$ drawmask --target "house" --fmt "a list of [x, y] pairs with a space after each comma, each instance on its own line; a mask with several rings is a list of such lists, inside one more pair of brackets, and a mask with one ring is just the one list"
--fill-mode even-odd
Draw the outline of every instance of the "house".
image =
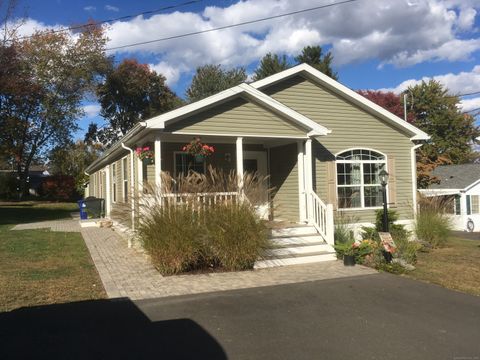
[[432, 171], [431, 175], [437, 179], [438, 183], [431, 184], [428, 189], [421, 189], [420, 192], [427, 197], [437, 197], [445, 201], [448, 205], [447, 211], [451, 214], [452, 220], [452, 224], [455, 230], [464, 231], [480, 231], [480, 164], [461, 164], [459, 165], [449, 165], [439, 166]]
[[[357, 226], [374, 223], [375, 210], [382, 208], [381, 187], [378, 174], [382, 168], [390, 173], [388, 188], [388, 206], [396, 210], [402, 223], [409, 224], [414, 217], [414, 204], [416, 200], [416, 180], [415, 149], [419, 147], [417, 143], [430, 138], [427, 134], [308, 65], [302, 64], [250, 84], [244, 83], [209, 97], [139, 123], [85, 170], [90, 174], [89, 195], [106, 198], [106, 213], [109, 214], [117, 202], [129, 202], [129, 189], [140, 192], [146, 181], [161, 185], [161, 171], [176, 175], [187, 170], [191, 162], [181, 148], [195, 136], [216, 147], [214, 154], [192, 168], [197, 171], [204, 171], [206, 165], [236, 170], [238, 174], [255, 170], [270, 176], [271, 186], [276, 188], [271, 197], [274, 220], [287, 220], [293, 223], [309, 223], [319, 240], [333, 245], [334, 218], [341, 213]], [[134, 153], [135, 146], [151, 145], [154, 150], [154, 165], [144, 166]], [[313, 255], [306, 260], [314, 261], [316, 252], [306, 246], [297, 246], [297, 255]], [[291, 238], [303, 245], [305, 228], [284, 233], [303, 236]]]
[[[29, 190], [29, 194], [33, 196], [39, 196], [40, 190], [44, 180], [50, 175], [49, 171], [45, 166], [41, 165], [34, 165], [36, 164], [30, 166], [27, 179], [27, 185]], [[15, 170], [9, 169], [0, 170], [0, 176], [10, 176], [18, 179]], [[10, 190], [13, 194], [18, 188], [18, 183], [14, 188]], [[8, 189], [1, 189], [0, 194], [6, 193]]]

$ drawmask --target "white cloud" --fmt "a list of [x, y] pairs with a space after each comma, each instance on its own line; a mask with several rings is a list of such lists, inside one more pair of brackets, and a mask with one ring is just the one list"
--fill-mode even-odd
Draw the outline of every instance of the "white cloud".
[[[169, 65], [169, 72], [174, 68], [179, 72], [192, 71], [195, 67], [208, 63], [219, 63], [228, 66], [248, 65], [269, 51], [296, 55], [303, 46], [311, 44], [331, 46], [337, 66], [354, 62], [378, 59], [383, 65], [390, 64], [398, 67], [409, 66], [428, 61], [461, 61], [469, 59], [474, 51], [480, 50], [480, 40], [474, 38], [474, 25], [480, 0], [383, 0], [379, 1], [361, 1], [262, 22], [184, 38], [160, 42], [119, 50], [126, 53], [137, 52], [156, 54], [158, 61]], [[312, 7], [311, 0], [290, 1], [286, 0], [245, 0], [226, 7], [207, 6], [201, 14], [177, 11], [170, 14], [159, 14], [146, 18], [140, 16], [130, 20], [113, 23], [108, 31], [109, 47], [173, 36], [189, 32], [194, 32]]]
[[83, 9], [86, 11], [91, 12], [96, 11], [96, 7], [91, 5], [87, 6], [86, 5]]
[[[296, 55], [305, 45], [316, 44], [332, 48], [335, 66], [375, 59], [383, 66], [388, 65], [403, 67], [431, 61], [469, 61], [473, 53], [480, 50], [480, 42], [475, 24], [480, 6], [480, 0], [383, 0], [379, 1], [360, 1], [208, 33], [121, 49], [113, 52], [153, 57], [150, 61], [157, 70], [166, 73], [169, 83], [173, 85], [183, 73], [189, 73], [197, 67], [208, 63], [221, 64], [227, 67], [247, 66], [256, 61], [268, 51]], [[189, 12], [184, 10], [166, 14], [156, 14], [146, 18], [141, 16], [111, 24], [107, 29], [108, 47], [114, 47], [205, 30], [313, 7], [311, 0], [244, 0], [225, 7], [209, 6], [200, 13]], [[112, 10], [116, 6], [104, 5]]]
[[97, 117], [99, 115], [101, 108], [102, 107], [98, 104], [89, 104], [83, 106], [83, 110], [85, 114], [85, 117], [90, 119], [91, 118]]
[[158, 73], [162, 74], [166, 79], [166, 83], [168, 86], [172, 86], [176, 84], [180, 77], [181, 73], [181, 68], [171, 65], [166, 62], [162, 61], [156, 64], [149, 64], [150, 68]]
[[118, 7], [111, 5], [108, 4], [104, 6], [105, 10], [114, 12], [118, 12], [120, 9]]
[[480, 91], [480, 65], [476, 65], [470, 72], [461, 72], [457, 74], [450, 73], [431, 77], [424, 77], [420, 79], [410, 79], [404, 81], [395, 87], [391, 88], [378, 89], [384, 91], [392, 91], [396, 93], [399, 93], [405, 90], [410, 86], [413, 86], [422, 82], [423, 81], [428, 81], [433, 79], [439, 82], [449, 89], [450, 93], [455, 94], [462, 94]]
[[460, 107], [462, 111], [466, 112], [471, 111], [475, 109], [479, 109], [480, 107], [480, 97], [476, 97], [476, 98], [462, 100], [459, 107]]

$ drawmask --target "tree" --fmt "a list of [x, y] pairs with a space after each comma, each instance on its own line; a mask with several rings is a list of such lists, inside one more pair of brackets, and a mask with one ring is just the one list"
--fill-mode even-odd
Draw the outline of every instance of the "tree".
[[237, 85], [246, 81], [247, 77], [245, 69], [241, 67], [228, 70], [222, 69], [221, 65], [206, 65], [197, 68], [192, 80], [190, 87], [186, 91], [187, 98], [191, 102], [197, 101], [224, 90]]
[[335, 80], [338, 80], [338, 74], [332, 69], [331, 64], [333, 59], [333, 55], [329, 52], [324, 55], [320, 46], [307, 46], [302, 49], [302, 53], [295, 57], [295, 60], [298, 64], [303, 63], [310, 65], [326, 75], [330, 77]]
[[90, 126], [90, 137], [96, 136], [104, 145], [108, 146], [123, 136], [137, 123], [172, 109], [179, 104], [179, 100], [165, 83], [165, 77], [150, 69], [147, 64], [140, 64], [135, 60], [127, 59], [109, 71], [104, 82], [98, 86], [96, 93], [101, 106], [100, 115], [108, 121], [108, 125], [99, 131], [94, 124]]
[[[475, 119], [470, 115], [462, 113], [457, 106], [460, 101], [459, 97], [448, 95], [448, 91], [438, 82], [433, 79], [428, 82], [423, 81], [417, 85], [409, 87], [408, 92], [413, 103], [408, 107], [414, 118], [414, 124], [431, 136], [430, 140], [420, 148], [417, 154], [417, 160], [419, 164], [419, 170], [425, 169], [430, 170], [431, 165], [449, 163], [458, 164], [471, 162], [478, 157], [478, 153], [474, 150], [474, 146], [479, 144], [477, 139], [480, 135], [480, 128], [475, 125]], [[423, 187], [436, 180], [430, 177], [428, 173], [420, 175], [424, 180], [418, 184]]]
[[49, 168], [53, 175], [65, 175], [72, 176], [75, 181], [75, 188], [78, 193], [82, 194], [84, 189], [83, 185], [88, 179], [84, 173], [87, 166], [100, 157], [101, 153], [101, 144], [97, 143], [86, 143], [83, 141], [79, 140], [75, 142], [72, 142], [65, 146], [59, 146], [51, 150], [49, 157]]
[[404, 117], [404, 108], [402, 104], [400, 96], [392, 92], [387, 92], [368, 90], [359, 90], [358, 93], [371, 101], [403, 119]]
[[81, 33], [73, 36], [65, 32], [36, 32], [31, 37], [21, 40], [15, 40], [1, 47], [0, 82], [0, 146], [8, 154], [9, 162], [13, 163], [20, 180], [20, 193], [25, 193], [28, 170], [33, 160], [46, 154], [53, 146], [67, 142], [70, 138], [71, 133], [77, 129], [77, 119], [83, 115], [81, 102], [85, 95], [93, 90], [100, 74], [105, 71], [108, 61], [104, 52], [106, 40], [102, 28], [93, 25], [83, 28]]
[[287, 69], [291, 67], [287, 60], [286, 55], [280, 56], [276, 54], [268, 53], [260, 60], [260, 63], [254, 73], [253, 80], [256, 81], [260, 80], [266, 77], [270, 76]]

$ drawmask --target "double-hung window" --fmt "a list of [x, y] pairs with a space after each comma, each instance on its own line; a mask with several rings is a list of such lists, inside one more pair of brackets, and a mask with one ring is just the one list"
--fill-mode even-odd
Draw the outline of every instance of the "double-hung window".
[[382, 188], [379, 174], [382, 169], [386, 169], [386, 159], [384, 155], [372, 150], [360, 149], [355, 149], [346, 151], [336, 156], [337, 180], [337, 190], [338, 206], [340, 209], [359, 208], [373, 208], [382, 206]]
[[126, 202], [128, 201], [128, 162], [126, 157], [122, 159], [122, 168], [123, 196], [123, 201]]

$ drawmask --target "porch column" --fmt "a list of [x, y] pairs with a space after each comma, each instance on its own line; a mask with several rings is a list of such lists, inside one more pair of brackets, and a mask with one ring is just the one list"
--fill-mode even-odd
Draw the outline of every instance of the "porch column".
[[111, 192], [110, 173], [110, 165], [107, 165], [104, 170], [105, 172], [105, 179], [106, 177], [105, 186], [106, 193], [105, 200], [105, 215], [107, 218], [110, 214], [111, 210]]
[[236, 142], [236, 162], [237, 178], [239, 191], [243, 191], [243, 179], [244, 175], [243, 158], [243, 138], [241, 137], [237, 137]]
[[156, 190], [159, 194], [161, 191], [161, 160], [161, 141], [160, 136], [157, 135], [155, 139], [154, 146], [154, 158], [155, 164], [154, 162], [155, 172], [155, 180]]
[[297, 154], [298, 177], [299, 203], [299, 218], [301, 222], [307, 220], [306, 211], [306, 203], [305, 182], [304, 159], [304, 145], [303, 141], [297, 141], [297, 148], [298, 156]]
[[305, 161], [304, 165], [305, 181], [305, 190], [307, 195], [306, 197], [307, 219], [309, 220], [311, 216], [313, 206], [312, 201], [310, 194], [313, 190], [312, 181], [313, 172], [312, 171], [312, 141], [310, 138], [305, 141], [305, 155], [304, 159]]

